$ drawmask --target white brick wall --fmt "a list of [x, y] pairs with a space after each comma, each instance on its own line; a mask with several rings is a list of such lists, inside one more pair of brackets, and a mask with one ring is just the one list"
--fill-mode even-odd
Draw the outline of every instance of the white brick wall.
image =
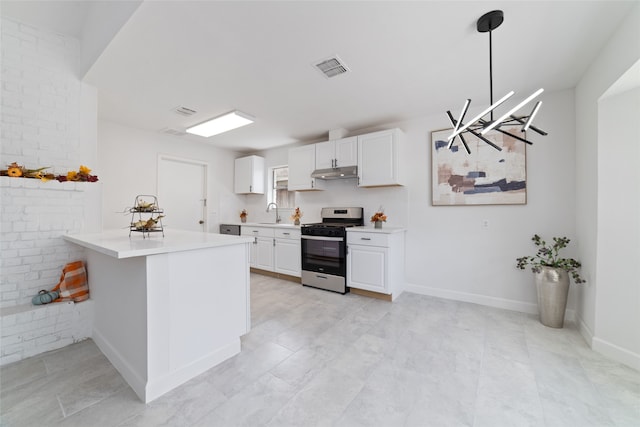
[[[60, 347], [91, 335], [91, 304], [54, 304], [36, 307], [31, 306], [31, 298], [41, 289], [49, 289], [57, 284], [65, 263], [84, 258], [83, 250], [64, 241], [61, 235], [95, 230], [96, 220], [90, 217], [99, 209], [101, 187], [100, 183], [44, 182], [33, 179], [0, 177], [1, 202], [0, 217], [0, 300], [1, 338], [0, 365]], [[1, 98], [0, 109], [1, 143], [0, 164], [2, 168], [14, 161], [29, 168], [49, 166], [48, 172], [59, 174], [78, 169], [81, 164], [95, 164], [96, 158], [86, 158], [87, 153], [96, 153], [96, 129], [92, 129], [93, 137], [84, 134], [87, 123], [95, 123], [96, 105], [86, 105], [96, 99], [86, 96], [86, 87], [76, 76], [80, 55], [80, 44], [77, 39], [46, 31], [3, 17], [1, 21]]]

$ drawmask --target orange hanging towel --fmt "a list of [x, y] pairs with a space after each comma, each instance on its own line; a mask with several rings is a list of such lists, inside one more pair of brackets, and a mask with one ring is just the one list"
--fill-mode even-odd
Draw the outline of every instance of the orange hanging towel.
[[59, 282], [53, 289], [54, 291], [58, 291], [60, 296], [54, 302], [70, 301], [79, 302], [87, 300], [89, 297], [89, 290], [86, 271], [85, 267], [82, 261], [76, 261], [71, 263], [66, 264], [64, 268]]

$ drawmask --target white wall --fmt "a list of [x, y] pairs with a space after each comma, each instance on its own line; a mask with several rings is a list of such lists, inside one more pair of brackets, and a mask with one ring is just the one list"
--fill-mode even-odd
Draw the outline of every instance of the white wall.
[[[537, 233], [549, 239], [553, 236], [575, 237], [574, 220], [574, 162], [575, 139], [573, 121], [573, 91], [545, 93], [543, 99], [544, 105], [536, 119], [537, 125], [550, 134], [545, 138], [532, 133], [527, 135], [534, 145], [527, 148], [527, 205], [451, 207], [435, 207], [431, 205], [430, 154], [430, 131], [447, 128], [445, 114], [408, 123], [404, 126], [410, 145], [411, 159], [409, 165], [409, 218], [407, 238], [407, 280], [412, 286], [408, 290], [528, 312], [536, 312], [536, 294], [531, 273], [516, 270], [515, 257], [533, 254], [534, 246], [530, 240], [532, 235]], [[570, 295], [569, 308], [574, 308], [574, 298]], [[489, 228], [481, 227], [484, 220], [489, 222]], [[566, 254], [570, 255], [575, 248], [570, 247]]]
[[[408, 180], [406, 187], [357, 188], [355, 180], [326, 181], [326, 191], [296, 193], [296, 203], [304, 213], [302, 223], [319, 221], [321, 206], [364, 206], [366, 219], [382, 204], [388, 216], [387, 225], [407, 227], [406, 267], [407, 279], [411, 291], [529, 312], [537, 312], [536, 294], [531, 273], [516, 270], [514, 258], [535, 253], [531, 238], [536, 232], [545, 237], [565, 236], [575, 240], [575, 157], [574, 92], [569, 90], [543, 95], [544, 106], [536, 119], [537, 125], [549, 133], [548, 137], [530, 136], [535, 145], [527, 149], [528, 203], [523, 205], [453, 207], [435, 207], [431, 205], [431, 184], [430, 131], [447, 128], [447, 118], [444, 114], [352, 132], [356, 134], [387, 128], [400, 127], [404, 132], [404, 143], [409, 154], [403, 164]], [[266, 195], [243, 195], [250, 222], [272, 221], [275, 213], [266, 214]], [[287, 164], [287, 147], [260, 153], [265, 157], [267, 167]], [[577, 245], [573, 242], [564, 255], [571, 256], [577, 255]], [[575, 308], [574, 284], [569, 299], [569, 309]], [[489, 227], [485, 229], [481, 225], [484, 220], [489, 220]], [[282, 215], [284, 220], [289, 221], [288, 216]]]
[[[157, 195], [157, 181], [158, 155], [162, 154], [205, 162], [208, 166], [208, 231], [217, 232], [219, 223], [229, 220], [230, 213], [240, 209], [240, 196], [233, 194], [233, 181], [234, 159], [240, 156], [236, 153], [212, 147], [205, 142], [199, 143], [175, 136], [149, 132], [101, 120], [98, 125], [98, 150], [99, 168], [102, 172], [103, 190], [103, 229], [119, 228], [126, 229], [130, 222], [130, 213], [123, 213], [125, 208], [132, 207], [136, 196], [140, 194], [150, 194]], [[181, 177], [175, 177], [178, 182]]]
[[[600, 223], [597, 215], [599, 202], [598, 175], [607, 172], [598, 170], [598, 100], [617, 79], [627, 71], [640, 57], [640, 5], [637, 5], [631, 12], [585, 73], [576, 88], [576, 139], [578, 143], [576, 153], [576, 210], [579, 214], [576, 218], [577, 234], [580, 242], [579, 257], [583, 264], [583, 269], [587, 282], [582, 288], [579, 296], [578, 315], [583, 336], [590, 342], [593, 337], [599, 334], [597, 317], [605, 316], [609, 313], [597, 313], [598, 302], [599, 274], [595, 273], [598, 265], [598, 230]], [[619, 247], [618, 251], [625, 251], [626, 247]]]
[[[66, 263], [85, 258], [83, 249], [62, 240], [64, 234], [99, 230], [100, 221], [101, 183], [44, 182], [34, 179], [1, 177], [2, 200], [0, 237], [2, 253], [0, 280], [0, 299], [2, 327], [2, 346], [0, 364], [4, 364], [67, 345], [88, 336], [92, 331], [83, 327], [91, 318], [90, 302], [31, 307], [31, 298], [42, 289], [52, 289], [58, 282], [62, 269]], [[81, 46], [77, 39], [41, 30], [14, 20], [2, 18], [2, 143], [0, 163], [4, 166], [14, 161], [30, 169], [49, 166], [48, 172], [62, 174], [78, 169], [81, 164], [96, 168], [96, 134], [97, 100], [95, 89], [80, 82], [76, 76]]]
[[608, 354], [610, 348], [615, 347], [618, 358], [623, 358], [626, 363], [640, 369], [640, 289], [640, 186], [640, 121], [640, 87], [623, 93], [602, 99], [599, 104], [598, 129], [598, 168], [600, 172], [598, 180], [598, 215], [597, 282], [601, 285], [598, 289], [596, 303], [596, 335], [594, 339], [594, 348], [599, 348]]

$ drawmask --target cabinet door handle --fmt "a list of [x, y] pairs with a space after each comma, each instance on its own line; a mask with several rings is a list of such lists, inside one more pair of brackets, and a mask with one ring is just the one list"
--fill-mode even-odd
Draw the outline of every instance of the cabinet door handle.
[[249, 190], [249, 192], [252, 192], [252, 185], [250, 185]]
[[260, 231], [256, 230], [251, 231], [254, 233], [258, 233]]
[[276, 244], [276, 240], [274, 237], [273, 241], [273, 245], [275, 248]]
[[372, 239], [370, 238], [361, 237], [361, 240], [369, 241]]
[[338, 159], [334, 159], [334, 167], [336, 167], [337, 169], [338, 165]]
[[257, 244], [257, 237], [254, 237], [254, 241], [253, 244]]
[[288, 232], [284, 232], [283, 235], [287, 235], [287, 236], [291, 234]]
[[314, 181], [312, 178], [311, 183], [311, 188], [314, 188]]

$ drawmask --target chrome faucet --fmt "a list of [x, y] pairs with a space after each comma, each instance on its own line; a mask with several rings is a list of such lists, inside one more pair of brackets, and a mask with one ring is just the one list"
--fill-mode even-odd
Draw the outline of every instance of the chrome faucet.
[[270, 208], [272, 205], [275, 206], [276, 210], [276, 224], [280, 223], [281, 221], [281, 219], [278, 212], [278, 207], [276, 203], [272, 202], [267, 205], [266, 213], [267, 212], [269, 212]]

